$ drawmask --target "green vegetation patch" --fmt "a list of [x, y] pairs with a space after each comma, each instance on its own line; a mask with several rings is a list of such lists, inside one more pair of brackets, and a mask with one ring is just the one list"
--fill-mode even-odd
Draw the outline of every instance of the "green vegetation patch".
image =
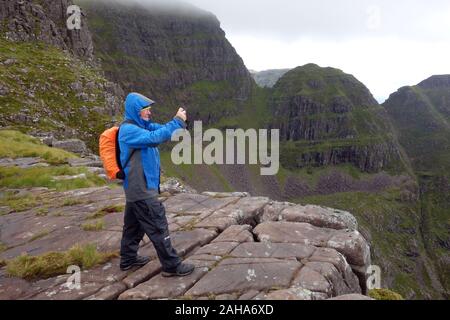
[[379, 300], [404, 300], [404, 298], [399, 294], [395, 292], [388, 289], [373, 289], [369, 291], [369, 296], [374, 299]]
[[[98, 149], [98, 137], [105, 128], [106, 124], [111, 122], [111, 117], [100, 109], [106, 105], [105, 90], [106, 80], [101, 74], [101, 70], [88, 64], [53, 46], [38, 41], [24, 42], [12, 42], [0, 37], [0, 62], [12, 58], [14, 63], [7, 65], [0, 65], [0, 84], [7, 88], [7, 93], [0, 97], [0, 111], [4, 117], [0, 118], [0, 125], [4, 127], [20, 128], [27, 132], [33, 130], [44, 132], [61, 132], [61, 126], [76, 130], [80, 138], [87, 142], [88, 146], [93, 150]], [[60, 157], [56, 157], [57, 162]]]
[[69, 199], [65, 199], [63, 203], [63, 206], [73, 206], [78, 205], [83, 203], [83, 201], [78, 199], [70, 198]]
[[88, 269], [100, 264], [102, 264], [118, 256], [117, 253], [104, 253], [98, 252], [95, 245], [91, 244], [85, 245], [76, 245], [66, 252], [51, 252], [38, 256], [22, 255], [12, 260], [6, 262], [6, 270], [9, 275], [31, 280], [48, 278], [66, 273], [68, 267], [72, 265], [76, 265], [83, 269]]
[[0, 130], [0, 158], [10, 158], [14, 159], [22, 157], [39, 157], [54, 165], [67, 163], [67, 160], [73, 158], [78, 158], [75, 154], [59, 149], [49, 147], [40, 142], [37, 138], [32, 137], [15, 130]]
[[49, 211], [48, 207], [44, 206], [44, 207], [38, 209], [36, 215], [37, 216], [47, 216], [49, 212]]
[[0, 206], [6, 206], [10, 208], [9, 212], [19, 212], [26, 211], [34, 207], [35, 207], [39, 204], [43, 204], [44, 200], [42, 197], [31, 194], [31, 193], [23, 195], [17, 194], [10, 191], [6, 191], [0, 199]]
[[100, 231], [104, 229], [105, 225], [104, 221], [102, 220], [97, 220], [96, 222], [92, 223], [86, 223], [81, 225], [81, 228], [85, 231]]
[[[67, 166], [60, 166], [58, 167], [37, 167], [24, 169], [16, 167], [0, 167], [0, 187], [13, 188], [45, 187], [62, 191], [100, 186], [106, 185], [106, 181], [98, 176], [87, 171], [87, 169], [82, 167], [78, 168], [74, 168]], [[59, 180], [56, 178], [61, 176], [80, 176], [75, 179]]]

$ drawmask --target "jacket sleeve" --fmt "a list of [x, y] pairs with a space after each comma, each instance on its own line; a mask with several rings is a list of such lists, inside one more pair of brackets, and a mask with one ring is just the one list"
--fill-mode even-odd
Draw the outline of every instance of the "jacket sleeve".
[[[164, 125], [153, 122], [148, 122], [150, 123], [146, 123], [146, 129], [152, 131], [158, 130], [159, 129], [163, 127]], [[186, 122], [180, 118], [178, 117], [173, 118], [179, 122], [182, 127], [182, 128], [186, 128]]]
[[123, 128], [122, 134], [120, 136], [120, 141], [126, 144], [129, 148], [136, 149], [141, 149], [149, 147], [151, 145], [158, 145], [171, 139], [172, 134], [178, 129], [180, 129], [184, 126], [176, 119], [174, 119], [166, 124], [161, 126], [157, 129], [153, 131], [146, 129], [140, 128], [134, 125], [130, 124], [125, 124]]
[[149, 122], [151, 123], [146, 124], [146, 129], [152, 131], [158, 130], [159, 129], [164, 126], [164, 125], [153, 122]]

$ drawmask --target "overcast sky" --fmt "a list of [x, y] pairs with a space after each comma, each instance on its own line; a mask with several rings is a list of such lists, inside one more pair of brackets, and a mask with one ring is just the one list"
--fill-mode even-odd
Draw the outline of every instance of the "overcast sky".
[[258, 71], [279, 68], [291, 68], [309, 63], [335, 67], [352, 74], [369, 87], [376, 99], [382, 102], [393, 92], [405, 85], [414, 85], [434, 74], [450, 74], [450, 0], [275, 0], [184, 0], [194, 5], [211, 12], [217, 16], [229, 40], [243, 59], [247, 67]]

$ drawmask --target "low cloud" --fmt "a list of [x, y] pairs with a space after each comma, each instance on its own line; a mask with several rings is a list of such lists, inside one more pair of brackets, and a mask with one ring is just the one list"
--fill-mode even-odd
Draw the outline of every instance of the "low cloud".
[[[413, 85], [434, 74], [450, 73], [450, 1], [446, 0], [319, 0], [315, 1], [297, 0], [226, 0], [185, 0], [191, 5], [213, 13], [219, 19], [228, 39], [236, 49], [249, 69], [260, 70], [279, 68], [291, 68], [309, 63], [335, 67], [352, 74], [367, 85], [377, 99], [381, 102], [400, 87], [406, 85]], [[180, 1], [164, 0], [166, 6], [181, 7]], [[155, 3], [155, 0], [131, 0], [146, 3]]]

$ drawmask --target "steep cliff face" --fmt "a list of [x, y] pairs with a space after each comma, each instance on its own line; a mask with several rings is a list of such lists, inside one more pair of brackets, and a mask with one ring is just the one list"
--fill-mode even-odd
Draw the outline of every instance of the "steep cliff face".
[[449, 252], [450, 236], [450, 225], [448, 220], [450, 208], [450, 75], [440, 75], [431, 77], [414, 86], [400, 88], [397, 92], [392, 94], [384, 104], [395, 125], [398, 132], [400, 141], [411, 160], [420, 183], [421, 225], [421, 233], [428, 253], [432, 259], [431, 267], [436, 268], [438, 276], [432, 278], [433, 286], [445, 296], [449, 297], [450, 277], [448, 270], [450, 258]]
[[0, 6], [1, 27], [0, 34], [0, 106], [1, 112], [0, 125], [16, 127], [34, 134], [55, 136], [57, 138], [81, 138], [88, 142], [90, 148], [96, 152], [98, 136], [113, 117], [121, 112], [122, 97], [123, 93], [119, 87], [103, 78], [101, 70], [92, 62], [92, 42], [87, 26], [83, 22], [81, 30], [69, 31], [66, 26], [67, 8], [73, 2], [62, 0], [60, 1], [1, 1]]
[[81, 19], [81, 29], [77, 30], [69, 30], [65, 24], [68, 18], [67, 9], [73, 1], [65, 0], [5, 0], [0, 3], [0, 20], [4, 23], [0, 27], [5, 34], [6, 39], [17, 41], [24, 41], [39, 40], [51, 45], [58, 47], [64, 50], [68, 50], [75, 55], [82, 58], [89, 59], [93, 59], [93, 48], [91, 36], [85, 22]]
[[352, 76], [332, 68], [321, 68], [316, 65], [310, 64], [292, 70], [282, 77], [275, 86], [270, 104], [273, 120], [270, 125], [273, 128], [280, 128], [281, 139], [289, 143], [285, 144], [283, 161], [286, 167], [293, 168], [298, 167], [335, 165], [343, 163], [350, 163], [362, 170], [368, 172], [377, 172], [390, 166], [401, 167], [402, 156], [388, 122], [385, 110], [379, 105], [365, 86]]
[[121, 85], [125, 90], [141, 92], [150, 96], [165, 108], [158, 109], [159, 114], [170, 115], [177, 104], [184, 104], [189, 108], [191, 120], [200, 119], [207, 123], [217, 122], [222, 116], [230, 116], [240, 112], [242, 102], [246, 100], [254, 83], [242, 60], [227, 40], [218, 20], [212, 14], [184, 4], [178, 4], [171, 7], [156, 3], [143, 6], [135, 3], [121, 4], [115, 1], [77, 1], [86, 12], [90, 27], [94, 34], [95, 54], [100, 59], [108, 77]]

